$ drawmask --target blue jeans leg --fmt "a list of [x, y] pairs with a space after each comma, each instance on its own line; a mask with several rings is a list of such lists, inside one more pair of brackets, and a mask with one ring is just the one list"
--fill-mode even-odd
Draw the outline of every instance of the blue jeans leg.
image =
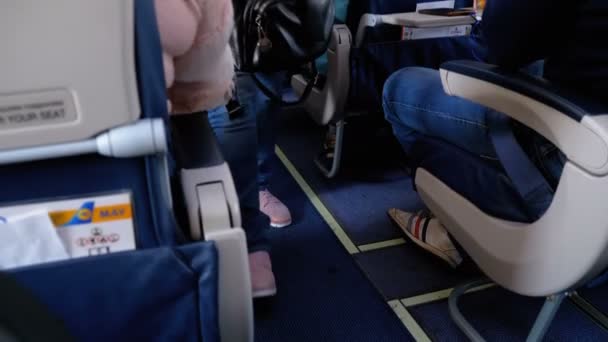
[[[247, 113], [247, 115], [255, 117], [257, 122], [257, 152], [258, 174], [258, 185], [261, 190], [268, 188], [272, 171], [275, 166], [276, 158], [274, 150], [276, 142], [276, 117], [280, 110], [280, 106], [266, 97], [258, 87], [249, 73], [239, 73], [237, 77], [237, 97], [240, 104]], [[256, 74], [257, 78], [276, 94], [280, 94], [286, 74], [282, 72], [268, 74]]]
[[[402, 146], [406, 153], [410, 153], [414, 143], [420, 134], [443, 140], [479, 156], [496, 158], [492, 142], [487, 129], [486, 116], [491, 109], [462, 98], [449, 96], [444, 92], [438, 71], [431, 69], [412, 67], [403, 69], [391, 75], [385, 84], [383, 94], [383, 105], [386, 119], [391, 123], [395, 136]], [[516, 133], [526, 142], [523, 146], [532, 160], [554, 185], [558, 180], [565, 160], [564, 155], [546, 140], [529, 129], [516, 125]], [[542, 72], [542, 64], [536, 63], [527, 68], [528, 72], [535, 74]]]
[[242, 224], [247, 236], [249, 252], [268, 249], [268, 243], [266, 235], [266, 231], [269, 224], [268, 220], [259, 210], [259, 204], [257, 178], [257, 162], [256, 153], [257, 145], [256, 118], [246, 113], [238, 117], [230, 118], [225, 107], [221, 106], [208, 112], [209, 121], [215, 133], [224, 157], [228, 163], [235, 183], [236, 190], [238, 194], [242, 217]]
[[386, 119], [391, 123], [394, 134], [406, 153], [410, 153], [414, 143], [421, 134], [443, 140], [476, 154], [491, 157], [495, 157], [492, 143], [488, 134], [486, 119], [488, 108], [460, 98], [449, 96], [444, 93], [438, 71], [432, 69], [413, 67], [399, 70], [389, 77], [385, 84], [383, 94], [383, 105]]

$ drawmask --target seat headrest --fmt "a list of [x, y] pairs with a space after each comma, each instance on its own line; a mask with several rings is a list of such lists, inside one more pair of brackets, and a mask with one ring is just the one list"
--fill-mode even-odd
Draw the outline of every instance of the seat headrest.
[[75, 141], [90, 138], [105, 130], [137, 120], [140, 115], [136, 74], [134, 20], [134, 3], [128, 0], [99, 0], [95, 1], [65, 0], [42, 1], [30, 0], [8, 0], [3, 2], [0, 14], [0, 43], [2, 50], [0, 57], [0, 150]]

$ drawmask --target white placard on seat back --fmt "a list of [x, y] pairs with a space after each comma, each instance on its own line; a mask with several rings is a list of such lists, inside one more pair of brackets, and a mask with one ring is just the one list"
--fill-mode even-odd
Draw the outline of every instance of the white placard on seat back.
[[10, 149], [75, 141], [89, 138], [110, 128], [134, 121], [140, 117], [135, 67], [134, 6], [132, 0], [3, 0], [0, 5], [0, 150]]

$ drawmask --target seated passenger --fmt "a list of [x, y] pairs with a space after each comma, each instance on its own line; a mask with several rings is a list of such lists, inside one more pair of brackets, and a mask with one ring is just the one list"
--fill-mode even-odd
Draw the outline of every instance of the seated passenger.
[[[488, 45], [488, 62], [509, 70], [515, 71], [536, 60], [545, 59], [543, 77], [555, 84], [577, 89], [587, 96], [605, 101], [608, 90], [608, 40], [601, 38], [608, 34], [608, 3], [604, 0], [540, 0], [536, 1], [518, 0], [489, 0], [483, 16], [482, 29]], [[488, 133], [487, 117], [491, 109], [461, 98], [448, 96], [444, 92], [438, 71], [424, 68], [405, 68], [393, 74], [384, 85], [383, 104], [386, 118], [392, 126], [394, 134], [407, 154], [412, 152], [413, 143], [422, 135], [440, 139], [483, 157], [497, 158]], [[428, 212], [412, 214], [392, 208], [388, 213], [414, 242], [443, 259], [454, 267], [461, 263], [462, 258], [442, 224]], [[518, 125], [514, 125], [514, 134], [526, 142], [522, 147], [550, 183], [556, 184], [559, 179], [565, 158], [558, 149], [539, 135]]]

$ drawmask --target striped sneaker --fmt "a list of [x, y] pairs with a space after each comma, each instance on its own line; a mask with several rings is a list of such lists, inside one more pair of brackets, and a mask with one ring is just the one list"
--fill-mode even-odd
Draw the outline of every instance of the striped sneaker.
[[448, 263], [451, 267], [455, 268], [462, 263], [462, 257], [452, 242], [446, 230], [437, 218], [433, 217], [428, 211], [421, 211], [415, 214], [410, 213], [393, 208], [388, 211], [388, 214], [397, 225], [402, 229], [409, 239], [424, 249], [439, 257]]

